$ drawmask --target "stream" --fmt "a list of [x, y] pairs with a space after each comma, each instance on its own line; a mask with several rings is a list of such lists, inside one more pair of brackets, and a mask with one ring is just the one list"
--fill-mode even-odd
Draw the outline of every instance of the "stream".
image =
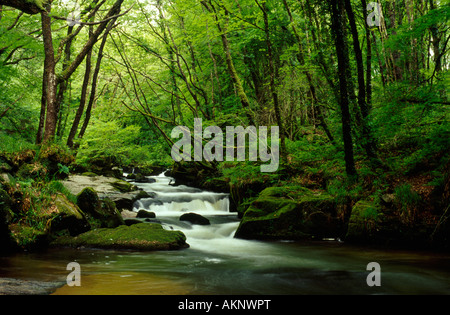
[[[171, 186], [175, 180], [162, 174], [158, 176], [149, 176], [156, 181], [152, 183], [134, 183], [140, 188], [152, 194], [156, 198], [143, 199], [135, 203], [135, 211], [142, 209], [155, 212], [157, 218], [166, 229], [181, 230], [186, 235], [189, 248], [176, 251], [142, 252], [83, 249], [52, 249], [38, 253], [23, 253], [0, 258], [0, 278], [6, 278], [56, 283], [52, 294], [105, 294], [212, 295], [286, 295], [309, 294], [450, 294], [450, 254], [441, 253], [374, 249], [352, 246], [336, 241], [304, 242], [290, 242], [286, 241], [266, 242], [235, 239], [234, 234], [239, 224], [237, 213], [230, 213], [228, 195], [209, 192], [186, 186]], [[69, 262], [78, 262], [81, 267], [81, 287], [70, 287], [64, 283], [68, 273], [66, 267]], [[370, 262], [378, 262], [381, 268], [381, 286], [368, 287], [366, 279], [371, 272], [365, 269]], [[210, 219], [211, 225], [194, 225], [178, 219], [185, 212], [193, 212]]]

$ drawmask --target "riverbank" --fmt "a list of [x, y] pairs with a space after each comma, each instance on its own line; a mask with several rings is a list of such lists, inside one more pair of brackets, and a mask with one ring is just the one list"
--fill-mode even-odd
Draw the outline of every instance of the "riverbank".
[[144, 250], [172, 250], [187, 247], [184, 236], [181, 232], [163, 230], [157, 223], [153, 224], [153, 229], [146, 226], [144, 231], [135, 227], [128, 227], [121, 213], [125, 211], [132, 211], [134, 202], [143, 198], [151, 198], [148, 194], [121, 178], [97, 175], [92, 172], [88, 173], [68, 175], [58, 180], [44, 181], [37, 183], [28, 181], [18, 172], [2, 175], [0, 194], [2, 207], [0, 213], [0, 240], [2, 244], [1, 253], [5, 254], [23, 251], [38, 251], [54, 246], [67, 246], [76, 244], [71, 239], [80, 236], [78, 246], [88, 246], [100, 248], [108, 248]]
[[[143, 199], [135, 204], [149, 213], [155, 211], [157, 219], [167, 228], [182, 231], [191, 246], [182, 250], [168, 251], [117, 250], [110, 247], [99, 250], [77, 243], [74, 248], [66, 247], [26, 253], [19, 253], [0, 258], [0, 275], [4, 278], [15, 279], [19, 289], [10, 291], [4, 294], [26, 294], [33, 291], [33, 287], [52, 288], [46, 291], [35, 290], [44, 294], [231, 294], [387, 294], [447, 294], [448, 265], [450, 258], [447, 254], [439, 254], [435, 252], [383, 249], [370, 246], [359, 246], [336, 240], [261, 241], [234, 237], [241, 222], [236, 212], [229, 213], [221, 201], [222, 193], [207, 192], [188, 186], [172, 186], [173, 179], [163, 176], [156, 176], [154, 182], [135, 184], [153, 198]], [[382, 265], [382, 288], [367, 287], [365, 280], [368, 273], [365, 266], [373, 260]], [[82, 285], [73, 289], [65, 284], [65, 278], [69, 272], [65, 268], [71, 260], [80, 263]], [[181, 214], [195, 210], [210, 220], [210, 225], [197, 225], [179, 220]], [[124, 220], [135, 219], [137, 212], [124, 210], [122, 214]], [[269, 196], [283, 196], [281, 192], [274, 189], [262, 195]], [[216, 205], [209, 209], [210, 202]], [[154, 223], [141, 223], [150, 226]]]

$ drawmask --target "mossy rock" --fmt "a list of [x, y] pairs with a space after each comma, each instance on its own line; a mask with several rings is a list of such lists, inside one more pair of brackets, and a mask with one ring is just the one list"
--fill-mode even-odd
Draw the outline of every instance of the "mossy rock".
[[66, 196], [62, 194], [58, 194], [55, 199], [54, 203], [57, 209], [57, 214], [51, 219], [49, 229], [51, 233], [59, 233], [62, 231], [67, 230], [70, 235], [74, 236], [87, 231], [91, 228], [86, 216], [85, 215], [78, 206], [69, 201]]
[[279, 239], [292, 240], [329, 237], [337, 237], [341, 232], [342, 227], [340, 221], [337, 217], [336, 203], [332, 197], [326, 193], [318, 194], [302, 187], [294, 187], [273, 187], [267, 188], [259, 194], [258, 198], [252, 202], [244, 215], [237, 231], [234, 237], [248, 239]]
[[414, 248], [414, 249], [423, 248], [428, 248], [430, 245], [430, 238], [435, 230], [436, 225], [425, 220], [417, 220], [413, 222], [403, 220], [401, 216], [395, 209], [390, 209], [374, 201], [361, 200], [354, 205], [349, 219], [347, 232], [345, 238], [346, 242], [368, 245], [377, 245], [389, 247]]
[[39, 157], [38, 155], [39, 160], [46, 160], [50, 161], [54, 163], [59, 163], [65, 165], [70, 165], [75, 161], [75, 157], [64, 147], [53, 144], [49, 144], [51, 145], [43, 146], [39, 152]]
[[160, 224], [152, 223], [142, 223], [129, 226], [123, 225], [113, 229], [107, 229], [105, 228], [93, 230], [74, 237], [62, 237], [51, 244], [54, 246], [61, 246], [78, 247], [82, 246], [91, 248], [110, 249], [140, 250], [144, 251], [167, 250], [174, 250], [188, 247], [185, 235], [180, 231], [169, 231], [164, 229]]
[[124, 224], [123, 219], [116, 207], [114, 202], [107, 198], [100, 200], [97, 193], [93, 188], [87, 187], [82, 190], [77, 196], [77, 204], [83, 212], [93, 219], [91, 223], [95, 226], [107, 228], [113, 228], [118, 226]]
[[378, 207], [373, 203], [369, 201], [360, 200], [353, 206], [348, 225], [346, 240], [351, 241], [358, 242], [362, 242], [371, 239], [379, 228], [378, 226], [381, 221], [381, 217], [382, 215], [379, 207]]
[[117, 208], [115, 203], [109, 198], [104, 198], [106, 199], [100, 200], [100, 205], [98, 209], [97, 207], [97, 212], [101, 221], [101, 227], [109, 228], [113, 228], [125, 224], [123, 218], [121, 214]]
[[99, 204], [99, 198], [97, 193], [93, 188], [89, 187], [87, 187], [82, 190], [77, 196], [77, 204], [84, 213], [90, 214], [95, 216], [96, 210]]
[[269, 187], [263, 190], [259, 195], [259, 196], [264, 197], [283, 197], [287, 198], [296, 199], [302, 197], [306, 195], [313, 195], [313, 192], [306, 188], [302, 186], [284, 186], [282, 187]]
[[133, 191], [138, 189], [135, 186], [125, 181], [121, 180], [114, 181], [116, 182], [111, 183], [111, 187], [112, 186], [119, 191], [124, 193]]

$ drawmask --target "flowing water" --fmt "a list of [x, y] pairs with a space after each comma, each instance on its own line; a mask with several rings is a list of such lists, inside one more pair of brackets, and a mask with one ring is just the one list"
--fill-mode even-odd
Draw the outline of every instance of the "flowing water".
[[[169, 295], [192, 294], [231, 294], [235, 295], [260, 294], [264, 295], [295, 294], [450, 294], [450, 255], [437, 253], [371, 249], [351, 246], [335, 241], [313, 242], [263, 242], [237, 239], [233, 237], [239, 223], [237, 215], [229, 212], [229, 200], [226, 194], [207, 192], [191, 187], [170, 185], [174, 180], [162, 174], [154, 177], [155, 183], [136, 183], [139, 187], [155, 196], [135, 203], [135, 211], [142, 209], [155, 212], [157, 218], [166, 229], [183, 230], [190, 248], [184, 250], [152, 252], [114, 251], [79, 249], [49, 250], [44, 253], [21, 254], [0, 258], [0, 277], [55, 282], [60, 283], [54, 294], [165, 294]], [[67, 264], [74, 261], [81, 265], [81, 287], [70, 287], [64, 284], [69, 273], [66, 269]], [[366, 280], [372, 270], [366, 271], [368, 262], [378, 262], [381, 267], [381, 287], [368, 287]], [[178, 219], [184, 212], [192, 212], [202, 215], [210, 220], [211, 224], [206, 226], [194, 225]]]

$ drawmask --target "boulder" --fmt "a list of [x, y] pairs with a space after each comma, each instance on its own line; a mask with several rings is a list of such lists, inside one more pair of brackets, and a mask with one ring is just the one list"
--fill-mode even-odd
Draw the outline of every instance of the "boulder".
[[402, 215], [401, 209], [386, 207], [384, 199], [378, 202], [367, 200], [359, 200], [352, 208], [347, 231], [345, 238], [345, 242], [368, 245], [378, 245], [392, 247], [412, 248], [416, 249], [421, 248], [426, 248], [430, 246], [430, 236], [432, 237], [436, 227], [435, 224], [419, 218], [413, 221], [409, 220]]
[[155, 218], [156, 216], [157, 215], [153, 212], [141, 209], [140, 209], [137, 214], [136, 217], [139, 218]]
[[195, 225], [210, 225], [210, 221], [206, 218], [198, 214], [194, 213], [186, 213], [182, 215], [179, 217], [180, 221], [187, 221]]
[[52, 218], [49, 223], [49, 233], [57, 233], [66, 230], [68, 231], [70, 235], [74, 236], [87, 231], [91, 228], [87, 218], [85, 214], [81, 211], [79, 207], [68, 200], [66, 196], [62, 194], [58, 194], [54, 200], [54, 204], [56, 208], [56, 212]]
[[381, 212], [380, 207], [374, 205], [372, 202], [361, 200], [356, 203], [352, 208], [351, 214], [349, 220], [347, 233], [345, 239], [350, 242], [365, 242], [373, 238], [379, 229], [379, 225], [381, 221]]
[[[66, 180], [61, 182], [72, 194], [76, 195], [80, 194], [83, 189], [90, 188], [96, 192], [100, 200], [108, 198], [116, 204], [116, 208], [120, 210], [126, 209], [127, 210], [132, 210], [134, 202], [143, 198], [149, 198], [152, 196], [147, 193], [137, 189], [137, 187], [129, 183], [113, 178], [93, 175], [72, 175]], [[122, 191], [116, 187], [122, 187]]]
[[110, 249], [140, 250], [144, 251], [167, 250], [175, 250], [185, 248], [189, 246], [186, 242], [186, 236], [180, 231], [169, 231], [164, 229], [160, 224], [152, 223], [142, 223], [129, 226], [123, 225], [113, 229], [102, 228], [90, 231], [79, 235], [75, 237], [62, 237], [53, 242], [51, 246], [61, 246], [78, 247], [82, 246], [91, 248]]
[[111, 197], [118, 194], [124, 193], [128, 193], [133, 196], [137, 196], [140, 192], [137, 187], [125, 181], [110, 177], [100, 176], [95, 176], [92, 174], [88, 176], [78, 175], [71, 175], [65, 180], [60, 182], [64, 183], [63, 184], [72, 194], [77, 195], [85, 188], [89, 187], [95, 190], [101, 199], [104, 197]]
[[246, 239], [259, 239], [264, 240], [271, 239], [280, 240], [321, 239], [327, 237], [339, 237], [342, 232], [342, 225], [337, 213], [336, 203], [333, 197], [324, 192], [314, 192], [299, 186], [272, 187], [267, 188], [260, 193], [258, 197], [252, 202], [245, 213], [234, 237]]
[[9, 184], [11, 180], [10, 177], [11, 176], [7, 173], [0, 173], [0, 184], [2, 183]]
[[84, 189], [77, 195], [77, 204], [85, 213], [90, 214], [95, 216], [96, 215], [96, 211], [100, 201], [98, 195], [94, 189], [90, 187], [88, 187]]
[[121, 180], [118, 180], [111, 182], [111, 186], [112, 186], [122, 193], [125, 193], [137, 190], [137, 187], [125, 181]]
[[88, 187], [83, 190], [77, 197], [77, 204], [83, 212], [95, 219], [98, 220], [100, 227], [105, 227], [112, 228], [124, 224], [123, 219], [114, 202], [107, 198], [100, 200], [97, 194], [93, 189]]

